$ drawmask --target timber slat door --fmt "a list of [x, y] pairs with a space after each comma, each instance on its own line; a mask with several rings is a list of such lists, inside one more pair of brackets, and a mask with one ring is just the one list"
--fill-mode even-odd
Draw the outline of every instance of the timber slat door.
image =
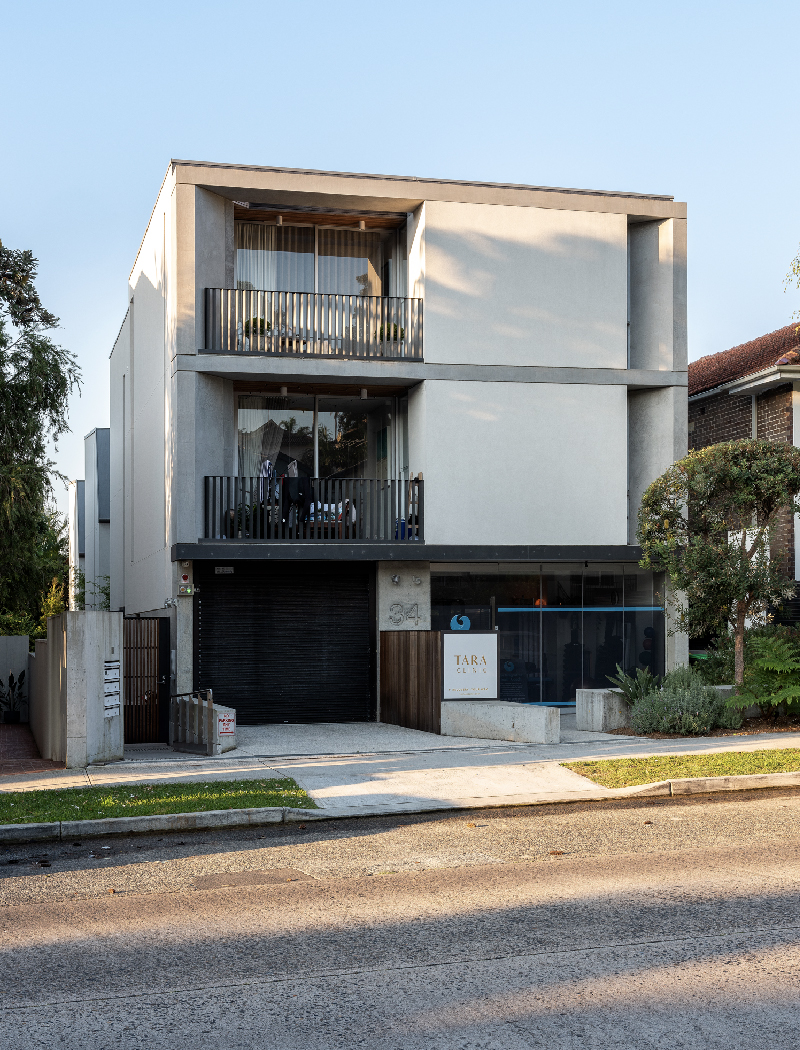
[[160, 617], [144, 618], [125, 618], [123, 622], [124, 676], [123, 710], [124, 714], [124, 743], [131, 744], [165, 742], [166, 720], [164, 716], [168, 703], [169, 683], [169, 619]]
[[380, 633], [380, 722], [439, 734], [441, 730], [441, 631], [385, 631]]

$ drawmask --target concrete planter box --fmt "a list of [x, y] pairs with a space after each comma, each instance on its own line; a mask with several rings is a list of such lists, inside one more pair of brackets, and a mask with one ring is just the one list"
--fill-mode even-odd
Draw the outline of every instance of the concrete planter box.
[[[746, 718], [754, 718], [759, 717], [762, 713], [761, 709], [759, 705], [751, 705], [741, 710], [742, 716]], [[717, 691], [720, 696], [726, 699], [730, 698], [733, 694], [735, 689], [734, 685], [717, 685], [712, 687]]]
[[593, 732], [605, 732], [626, 727], [630, 720], [630, 708], [621, 691], [609, 689], [576, 689], [576, 727], [578, 731]]
[[474, 738], [550, 744], [560, 742], [560, 712], [559, 708], [537, 707], [503, 700], [444, 700], [441, 705], [441, 735]]

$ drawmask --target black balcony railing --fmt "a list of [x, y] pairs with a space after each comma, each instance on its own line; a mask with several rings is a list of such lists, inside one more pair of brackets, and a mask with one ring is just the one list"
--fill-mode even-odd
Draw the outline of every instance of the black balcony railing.
[[277, 542], [389, 542], [424, 541], [424, 497], [422, 480], [326, 479], [302, 477], [269, 480], [256, 477], [206, 476], [205, 481], [205, 509], [204, 538]]
[[362, 296], [338, 294], [207, 288], [205, 292], [205, 350], [223, 354], [258, 353], [367, 358], [398, 358], [423, 359], [422, 330], [422, 299]]

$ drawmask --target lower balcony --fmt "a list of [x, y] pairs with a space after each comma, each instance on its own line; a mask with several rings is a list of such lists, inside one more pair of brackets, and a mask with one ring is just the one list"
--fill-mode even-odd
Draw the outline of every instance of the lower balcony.
[[266, 543], [297, 542], [327, 543], [346, 542], [370, 543], [424, 542], [424, 482], [420, 480], [397, 480], [294, 477], [272, 478], [221, 476], [206, 476], [204, 499], [204, 539], [262, 541]]

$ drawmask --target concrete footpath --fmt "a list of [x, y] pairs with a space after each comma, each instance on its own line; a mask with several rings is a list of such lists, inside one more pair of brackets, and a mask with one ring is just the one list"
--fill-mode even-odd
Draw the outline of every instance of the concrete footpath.
[[[0, 791], [34, 790], [141, 783], [172, 783], [292, 777], [304, 788], [327, 817], [413, 812], [430, 809], [515, 805], [605, 799], [631, 794], [641, 789], [614, 790], [600, 787], [559, 764], [571, 760], [646, 756], [662, 754], [696, 754], [800, 747], [800, 734], [782, 733], [658, 741], [610, 734], [577, 732], [574, 727], [574, 711], [562, 715], [561, 743], [554, 745], [517, 744], [440, 736], [383, 724], [310, 725], [239, 727], [239, 747], [224, 756], [209, 758], [176, 753], [165, 747], [143, 746], [128, 748], [125, 761], [81, 770], [39, 771], [0, 778]], [[786, 780], [800, 779], [800, 774], [776, 774]], [[663, 793], [674, 793], [667, 782]]]

